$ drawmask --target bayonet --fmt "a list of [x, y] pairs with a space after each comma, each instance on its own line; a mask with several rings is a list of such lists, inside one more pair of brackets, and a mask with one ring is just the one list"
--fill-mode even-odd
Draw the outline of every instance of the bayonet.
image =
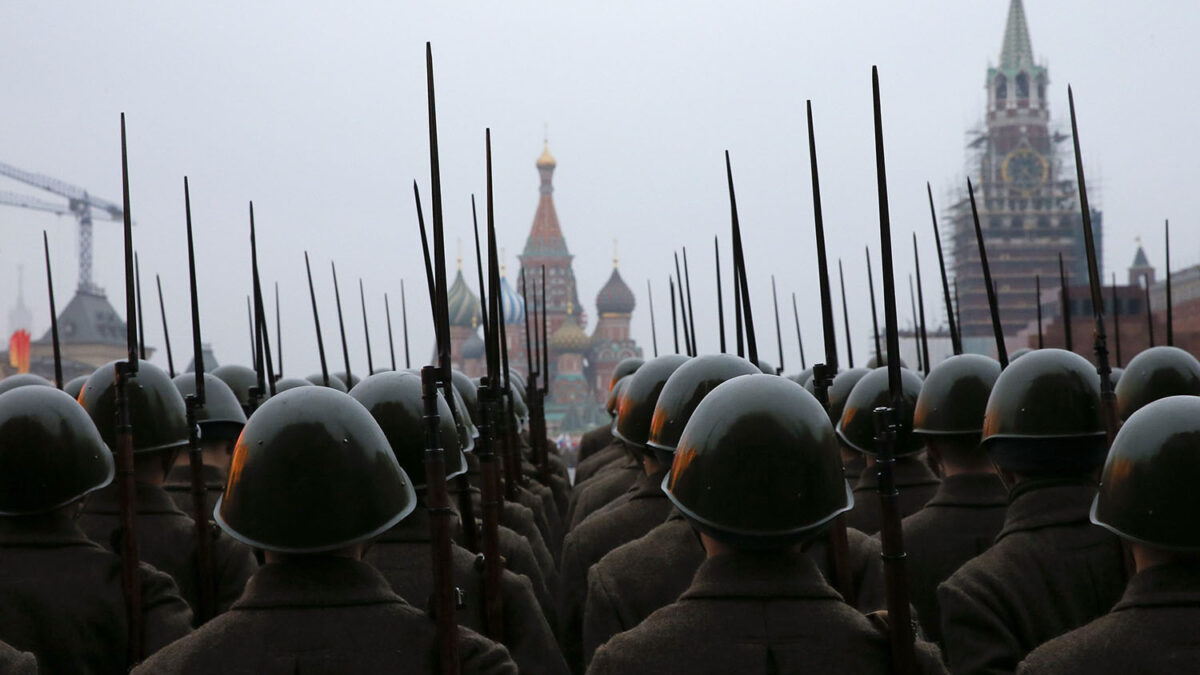
[[978, 214], [972, 183], [968, 177], [967, 183], [978, 248], [988, 302], [996, 345], [997, 356], [1002, 368], [1006, 368], [1008, 364], [1008, 357], [1002, 327], [999, 316], [998, 304], [994, 286], [992, 282], [986, 249]]
[[914, 349], [916, 356], [917, 369], [924, 372], [921, 351], [918, 316], [917, 317], [916, 297], [911, 273], [908, 277], [910, 292], [910, 299], [912, 323], [912, 329], [914, 341]]
[[682, 247], [684, 270], [684, 281], [686, 285], [686, 293], [688, 312], [688, 318], [691, 340], [691, 354], [693, 357], [698, 355], [697, 334], [696, 330], [693, 304], [690, 283], [690, 275], [686, 250], [686, 246]]
[[336, 272], [336, 264], [331, 260], [331, 268], [335, 297], [338, 320], [346, 379], [345, 384], [347, 388], [352, 388], [352, 378], [348, 353], [348, 347], [346, 338], [342, 307], [340, 301], [340, 292]]
[[920, 343], [922, 351], [924, 370], [925, 375], [928, 376], [932, 367], [930, 360], [929, 347], [926, 326], [926, 321], [920, 270], [919, 254], [916, 235], [914, 231], [913, 236], [914, 260], [916, 279], [917, 298], [919, 315]]
[[60, 391], [63, 387], [63, 378], [61, 357], [60, 338], [58, 328], [56, 308], [51, 265], [48, 244], [47, 232], [43, 230], [43, 238], [50, 314], [54, 369], [55, 385]]
[[796, 331], [798, 342], [802, 370], [806, 370], [807, 368], [800, 327], [800, 323], [798, 313], [796, 301], [796, 295], [794, 292], [791, 294]]
[[1040, 283], [1040, 275], [1035, 275], [1035, 293], [1038, 339], [1038, 349], [1044, 348], [1043, 326]]
[[359, 281], [360, 291], [360, 303], [363, 317], [364, 335], [368, 367], [367, 372], [368, 376], [374, 373], [373, 360], [371, 347], [367, 313], [365, 303], [365, 292], [361, 276]]
[[749, 359], [753, 364], [758, 365], [758, 356], [747, 276], [744, 257], [744, 252], [739, 221], [729, 152], [725, 150], [725, 157], [731, 214], [731, 225], [733, 241], [733, 253], [737, 275], [736, 282], [740, 288], [740, 300], [744, 316], [746, 339], [746, 346]]
[[1146, 315], [1148, 327], [1148, 343], [1150, 347], [1155, 347], [1154, 326], [1154, 320], [1151, 306], [1150, 285], [1147, 281], [1144, 288], [1146, 312]]
[[1113, 318], [1115, 357], [1115, 363], [1117, 367], [1122, 367], [1122, 359], [1120, 337], [1120, 310], [1118, 304], [1117, 285], [1115, 272], [1112, 276], [1111, 293]]
[[[1165, 251], [1166, 258], [1165, 265], [1166, 276], [1165, 283], [1166, 305], [1166, 344], [1174, 347], [1173, 314], [1172, 289], [1172, 276], [1170, 256], [1170, 239], [1169, 220], [1164, 220], [1164, 227]], [[1118, 356], [1118, 366], [1120, 359]]]
[[277, 361], [278, 363], [276, 371], [276, 377], [283, 378], [282, 334], [281, 319], [278, 282], [274, 282], [276, 324], [276, 332], [277, 336], [276, 343]]
[[953, 355], [959, 355], [963, 353], [961, 330], [961, 324], [956, 324], [955, 313], [951, 304], [951, 296], [940, 238], [940, 234], [930, 185], [927, 181], [927, 191], [930, 207], [931, 219], [938, 256], [939, 266], [949, 329], [951, 335]]
[[684, 295], [684, 287], [682, 275], [680, 271], [677, 252], [674, 256], [676, 274], [675, 278], [678, 288], [680, 321], [683, 331], [685, 354], [689, 356], [694, 356], [689, 328], [687, 305]]
[[671, 301], [672, 325], [675, 353], [679, 355], [678, 328], [678, 322], [676, 306], [676, 296], [675, 292], [674, 279], [669, 276], [669, 285]]
[[263, 349], [263, 357], [267, 378], [267, 390], [272, 397], [276, 394], [276, 383], [269, 337], [269, 330], [266, 322], [264, 305], [261, 288], [261, 281], [257, 261], [257, 248], [253, 205], [251, 201], [249, 207], [253, 291], [255, 307], [255, 314], [258, 331]]
[[742, 311], [740, 285], [738, 282], [738, 272], [735, 260], [733, 273], [734, 285], [735, 332], [736, 338], [736, 350], [739, 357], [745, 357], [744, 332], [742, 317]]
[[314, 322], [321, 369], [321, 373], [324, 386], [329, 387], [329, 375], [319, 318], [318, 310], [308, 253], [305, 251], [304, 256]]
[[842, 262], [839, 257], [838, 264], [841, 294], [846, 341], [848, 368], [854, 368], [854, 361], [847, 303]]
[[869, 252], [869, 247], [865, 247], [866, 255], [866, 264], [868, 275], [868, 279], [870, 303], [876, 362], [880, 364], [882, 357], [882, 348], [878, 324], [876, 300], [873, 282], [873, 275]]
[[779, 364], [776, 370], [776, 374], [781, 374], [784, 369], [784, 356], [783, 352], [781, 330], [778, 307], [776, 288], [775, 276], [771, 274], [772, 290], [772, 294], [774, 313], [777, 341]]
[[648, 304], [650, 312], [652, 335], [652, 345], [654, 357], [657, 358], [658, 354], [656, 329], [651, 284], [649, 278], [647, 280]]
[[[1071, 323], [1071, 304], [1070, 300], [1068, 278], [1064, 265], [1062, 253], [1058, 252], [1058, 257], [1060, 277], [1061, 313], [1064, 330], [1065, 349], [1068, 351], [1073, 351], [1073, 345]], [[1153, 337], [1151, 332], [1151, 345], [1153, 345]], [[1147, 300], [1149, 298], [1147, 289]], [[1150, 308], [1148, 302], [1146, 307]]]
[[393, 335], [392, 321], [390, 315], [390, 306], [388, 294], [384, 292], [385, 306], [385, 314], [387, 325], [388, 342], [391, 368], [392, 372], [397, 370]]
[[719, 242], [718, 237], [714, 236], [715, 272], [717, 295], [718, 325], [720, 353], [725, 354], [727, 351], [724, 322], [723, 299], [723, 291], [721, 279], [720, 267]]
[[404, 345], [404, 352], [406, 369], [411, 368], [409, 343], [408, 336], [408, 329], [406, 305], [406, 297], [404, 280], [401, 279], [402, 322], [402, 329]]
[[173, 355], [170, 340], [163, 296], [160, 276], [156, 273], [155, 277], [160, 308], [160, 314], [162, 318], [164, 341], [168, 364], [168, 373], [172, 380], [175, 376], [175, 371], [173, 361]]
[[138, 252], [134, 252], [135, 282], [136, 294], [138, 337], [138, 347], [139, 357], [142, 361], [146, 359], [144, 332], [144, 316], [142, 308], [142, 297], [140, 283], [140, 266]]

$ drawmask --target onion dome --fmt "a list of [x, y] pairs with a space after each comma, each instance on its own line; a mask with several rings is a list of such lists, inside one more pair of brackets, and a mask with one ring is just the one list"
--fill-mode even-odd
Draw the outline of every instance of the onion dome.
[[461, 351], [462, 358], [473, 360], [480, 359], [484, 357], [486, 346], [477, 329], [477, 320], [473, 320], [471, 333], [462, 344]]
[[565, 320], [555, 332], [550, 336], [549, 343], [550, 348], [558, 352], [577, 353], [585, 353], [591, 350], [591, 340], [578, 324], [574, 316], [572, 304], [568, 303], [568, 311]]
[[524, 301], [520, 294], [514, 291], [510, 284], [508, 283], [507, 278], [502, 276], [500, 283], [500, 297], [502, 304], [502, 315], [507, 325], [523, 324], [525, 319], [525, 308]]
[[447, 306], [450, 326], [472, 326], [472, 321], [477, 321], [480, 310], [480, 304], [478, 298], [473, 294], [463, 276], [460, 259], [458, 271], [455, 278], [447, 293]]
[[614, 257], [614, 268], [608, 280], [599, 292], [596, 299], [596, 306], [599, 314], [631, 314], [636, 304], [635, 298], [631, 290], [623, 280], [616, 265], [616, 261]]
[[542, 169], [542, 168], [551, 169], [556, 168], [556, 161], [550, 153], [548, 149], [548, 140], [544, 142], [544, 148], [536, 163], [537, 168]]

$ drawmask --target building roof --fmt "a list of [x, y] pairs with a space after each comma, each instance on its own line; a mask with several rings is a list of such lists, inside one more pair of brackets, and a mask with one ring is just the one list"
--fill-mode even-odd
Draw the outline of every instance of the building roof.
[[525, 320], [525, 305], [521, 295], [514, 291], [505, 276], [501, 276], [500, 287], [500, 297], [502, 304], [502, 316], [506, 324], [511, 325], [516, 325], [523, 324]]
[[486, 346], [477, 329], [472, 325], [472, 331], [463, 343], [461, 349], [461, 354], [464, 359], [483, 359]]
[[635, 297], [631, 290], [623, 280], [614, 261], [614, 268], [608, 280], [597, 295], [596, 302], [597, 311], [601, 314], [631, 314], [636, 304]]
[[1139, 243], [1131, 268], [1145, 268], [1151, 266], [1149, 262], [1143, 247]]
[[460, 261], [456, 276], [451, 286], [447, 292], [447, 310], [450, 326], [472, 326], [474, 321], [479, 317], [480, 305], [478, 298], [469, 288], [462, 272]]
[[584, 353], [590, 350], [591, 342], [589, 338], [576, 321], [572, 307], [569, 306], [566, 318], [560, 326], [549, 338], [549, 345], [552, 350], [560, 352]]
[[566, 245], [556, 212], [552, 195], [554, 190], [552, 180], [556, 164], [554, 158], [549, 154], [547, 145], [536, 164], [540, 175], [540, 196], [532, 227], [525, 246], [522, 257], [565, 257], [570, 255]]
[[[78, 288], [75, 294], [59, 314], [58, 323], [60, 342], [65, 345], [78, 344], [126, 345], [126, 324], [117, 314], [102, 292], [94, 292]], [[46, 333], [35, 342], [38, 344], [49, 344], [53, 341], [51, 333], [48, 328]]]
[[1033, 51], [1022, 0], [1011, 0], [1009, 9], [1000, 58], [1000, 69], [1008, 71], [1017, 71], [1023, 69], [1030, 69], [1034, 67]]

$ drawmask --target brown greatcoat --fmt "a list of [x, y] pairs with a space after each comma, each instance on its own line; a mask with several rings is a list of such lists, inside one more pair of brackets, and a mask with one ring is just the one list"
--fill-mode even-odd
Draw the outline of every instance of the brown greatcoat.
[[[201, 674], [290, 675], [297, 673], [437, 673], [436, 626], [428, 616], [394, 594], [381, 574], [365, 562], [330, 556], [311, 555], [265, 565], [254, 574], [243, 595], [229, 611], [211, 621], [187, 637], [170, 645], [132, 671], [138, 674]], [[517, 673], [516, 667], [503, 647], [465, 628], [459, 628], [459, 655], [462, 673]]]
[[[140, 483], [136, 486], [137, 534], [140, 559], [173, 577], [182, 596], [194, 610], [198, 607], [197, 568], [195, 550], [195, 528], [191, 518], [176, 507], [168, 493], [160, 487]], [[250, 549], [225, 535], [218, 528], [212, 527], [213, 578], [218, 613], [227, 610], [241, 594], [245, 585], [257, 566]], [[80, 527], [91, 540], [114, 552], [121, 524], [119, 501], [115, 483], [91, 494], [78, 521]]]
[[560, 571], [559, 607], [560, 641], [569, 666], [576, 672], [583, 672], [582, 629], [588, 570], [606, 554], [620, 545], [638, 538], [664, 522], [671, 509], [671, 504], [660, 486], [666, 473], [665, 469], [641, 477], [620, 504], [594, 515], [569, 533], [564, 543]]
[[579, 462], [576, 466], [573, 482], [575, 486], [579, 486], [609, 464], [629, 455], [628, 451], [622, 442], [614, 439], [612, 442], [585, 460]]
[[[919, 511], [934, 495], [940, 481], [919, 458], [912, 456], [896, 458], [894, 466], [895, 483], [899, 493], [899, 507], [901, 519]], [[855, 504], [852, 510], [846, 514], [846, 522], [848, 526], [870, 535], [878, 533], [882, 527], [878, 491], [878, 475], [872, 465], [864, 469], [853, 489]]]
[[[501, 532], [501, 552], [506, 558], [513, 559], [512, 551], [505, 546], [505, 539], [511, 536], [516, 539], [523, 540], [520, 548], [529, 548], [529, 554], [536, 562], [537, 572], [530, 572], [522, 568], [515, 568], [515, 572], [529, 576], [533, 582], [539, 577], [543, 579], [547, 588], [557, 588], [557, 567], [553, 556], [536, 525], [532, 511], [527, 507], [514, 502], [504, 501], [501, 508], [500, 518]], [[481, 495], [478, 489], [471, 488], [471, 496], [477, 524], [482, 522], [482, 506]], [[447, 485], [453, 506], [458, 504], [458, 488], [454, 481]]]
[[1017, 672], [1030, 675], [1049, 673], [1065, 675], [1080, 673], [1095, 675], [1139, 673], [1144, 674], [1200, 673], [1200, 632], [1196, 628], [1200, 620], [1200, 565], [1183, 563], [1162, 565], [1143, 570], [1132, 577], [1121, 599], [1110, 613], [1044, 644], [1031, 652], [1019, 666]]
[[578, 449], [578, 462], [582, 462], [595, 454], [613, 442], [614, 438], [611, 431], [612, 425], [610, 422], [596, 427], [584, 433], [581, 437]]
[[948, 578], [965, 563], [989, 548], [1003, 526], [1008, 500], [1007, 491], [997, 475], [990, 473], [954, 474], [944, 478], [935, 495], [921, 510], [902, 520], [903, 538], [907, 555], [907, 570], [909, 582], [909, 595], [927, 639], [942, 645], [940, 619], [936, 595], [937, 586]]
[[[433, 586], [430, 521], [428, 513], [424, 508], [419, 508], [400, 523], [374, 540], [363, 558], [382, 573], [396, 593], [416, 607], [429, 607]], [[567, 670], [550, 625], [541, 612], [528, 579], [503, 569], [500, 580], [500, 600], [503, 610], [504, 633], [502, 642], [508, 649], [521, 673], [557, 675], [565, 675]], [[463, 605], [457, 609], [456, 616], [459, 624], [482, 634], [485, 630], [483, 607], [483, 570], [475, 555], [460, 547], [453, 546], [453, 582], [462, 592]]]
[[567, 515], [568, 531], [572, 530], [591, 514], [599, 510], [627, 492], [644, 473], [641, 461], [630, 457], [613, 463], [613, 468], [599, 473], [585, 483], [578, 486], [573, 494], [576, 498], [569, 506]]
[[[190, 467], [177, 465], [170, 470], [163, 488], [168, 494], [179, 509], [190, 517], [192, 513], [191, 474]], [[205, 464], [202, 469], [201, 474], [205, 486], [206, 502], [206, 510], [210, 517], [218, 499], [223, 493], [227, 477], [215, 466]]]
[[[589, 675], [622, 675], [684, 673], [691, 675], [738, 673], [821, 673], [890, 674], [891, 670], [888, 637], [859, 612], [847, 605], [822, 576], [810, 558], [793, 550], [759, 553], [735, 552], [705, 560], [679, 601], [658, 610], [634, 629], [615, 636], [597, 651], [587, 671]], [[918, 663], [922, 673], [944, 673], [935, 646], [918, 642]]]
[[[697, 569], [705, 558], [705, 553], [690, 523], [677, 510], [673, 510], [667, 521], [644, 536], [614, 549], [589, 569], [583, 631], [584, 662], [589, 661], [597, 648], [616, 634], [634, 628], [653, 612], [676, 601], [689, 585]], [[883, 570], [878, 542], [856, 530], [847, 529], [849, 559], [856, 598], [854, 604], [862, 613], [885, 609], [886, 601]], [[819, 568], [826, 580], [833, 580], [835, 576], [830, 566], [826, 541], [823, 536], [804, 548], [804, 552]]]
[[1053, 480], [1026, 480], [1013, 489], [1003, 528], [991, 548], [964, 565], [937, 589], [946, 653], [952, 673], [1013, 673], [1021, 659], [1038, 646], [1108, 612], [1120, 597], [1126, 582], [1122, 548], [1115, 536], [1088, 521], [1088, 513], [1097, 486], [1079, 481]]
[[[0, 620], [0, 638], [19, 650], [36, 654], [40, 673], [81, 675], [125, 673], [129, 668], [126, 657], [127, 633], [120, 558], [87, 539], [67, 513], [60, 511], [36, 516], [0, 517]], [[170, 577], [143, 563], [140, 567], [145, 652], [152, 653], [191, 631], [192, 614]]]

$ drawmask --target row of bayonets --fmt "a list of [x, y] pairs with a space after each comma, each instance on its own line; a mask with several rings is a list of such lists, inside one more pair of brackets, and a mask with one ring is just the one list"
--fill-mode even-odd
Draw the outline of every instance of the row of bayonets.
[[[500, 564], [497, 535], [501, 501], [514, 498], [521, 479], [501, 298], [493, 207], [490, 130], [485, 131], [486, 184], [487, 284], [485, 289], [477, 220], [475, 226], [487, 372], [479, 388], [479, 436], [474, 449], [479, 462], [482, 514], [481, 542], [477, 540], [467, 475], [457, 479], [467, 546], [483, 554], [485, 625], [488, 636], [502, 641], [504, 632], [499, 597]], [[427, 426], [427, 504], [430, 509], [439, 659], [444, 673], [458, 672], [456, 605], [457, 592], [450, 572], [451, 518], [436, 400], [439, 389], [453, 410], [445, 253], [432, 56], [427, 42], [426, 59], [432, 205], [432, 256], [415, 181], [414, 187], [437, 342], [437, 365], [422, 368]], [[899, 344], [878, 75], [872, 68], [872, 83], [884, 314], [884, 345], [875, 324], [877, 353], [886, 354], [892, 405], [875, 410], [880, 452], [876, 464], [883, 523], [881, 538], [885, 564], [893, 664], [899, 673], [915, 672], [912, 626], [905, 580], [904, 551], [893, 471], [893, 448], [901, 403]], [[115, 452], [124, 537], [120, 546], [131, 664], [143, 655], [140, 586], [137, 575], [132, 428], [127, 390], [129, 379], [136, 376], [144, 340], [139, 339], [138, 278], [132, 240], [125, 119], [121, 116], [125, 278], [128, 356], [116, 365], [118, 429]], [[192, 433], [190, 453], [198, 561], [201, 572], [200, 618], [212, 617], [211, 541], [195, 412], [204, 406], [203, 364], [188, 181], [184, 180], [196, 394], [185, 397]], [[1072, 93], [1068, 87], [1076, 168], [1095, 328], [1094, 346], [1109, 442], [1117, 431], [1101, 291]], [[815, 395], [827, 407], [829, 386], [837, 370], [837, 349], [825, 243], [811, 102], [807, 104], [807, 115], [816, 244], [825, 351], [824, 362], [812, 366]], [[542, 274], [539, 348], [532, 349], [530, 314], [526, 312], [527, 395], [531, 421], [530, 439], [539, 474], [548, 474], [543, 401], [548, 381], [547, 306], [544, 268]], [[730, 157], [724, 153], [730, 203], [738, 353], [759, 362]], [[252, 203], [250, 208], [255, 358], [260, 396], [274, 387], [274, 373], [258, 268]], [[967, 181], [999, 360], [1006, 366], [1007, 357], [971, 183]], [[844, 592], [850, 590], [844, 523], [840, 517], [833, 523], [831, 536], [836, 585]], [[944, 295], [955, 354], [961, 353], [961, 337], [957, 328], [930, 194]], [[43, 234], [51, 308], [56, 384], [62, 386], [61, 361], [47, 241]], [[697, 352], [688, 273], [680, 280], [680, 292], [687, 288], [685, 338], [688, 354]], [[314, 294], [308, 269], [323, 377], [328, 378]], [[929, 369], [928, 344], [921, 345], [924, 368]], [[777, 339], [781, 335], [773, 283]], [[1168, 342], [1172, 340], [1168, 283]], [[522, 270], [521, 292], [527, 294], [527, 280]], [[502, 492], [499, 461], [506, 475]], [[1069, 304], [1064, 276], [1064, 308]], [[723, 307], [718, 297], [718, 316], [723, 319]], [[343, 353], [349, 374], [343, 329]], [[873, 277], [870, 281], [874, 319]]]

